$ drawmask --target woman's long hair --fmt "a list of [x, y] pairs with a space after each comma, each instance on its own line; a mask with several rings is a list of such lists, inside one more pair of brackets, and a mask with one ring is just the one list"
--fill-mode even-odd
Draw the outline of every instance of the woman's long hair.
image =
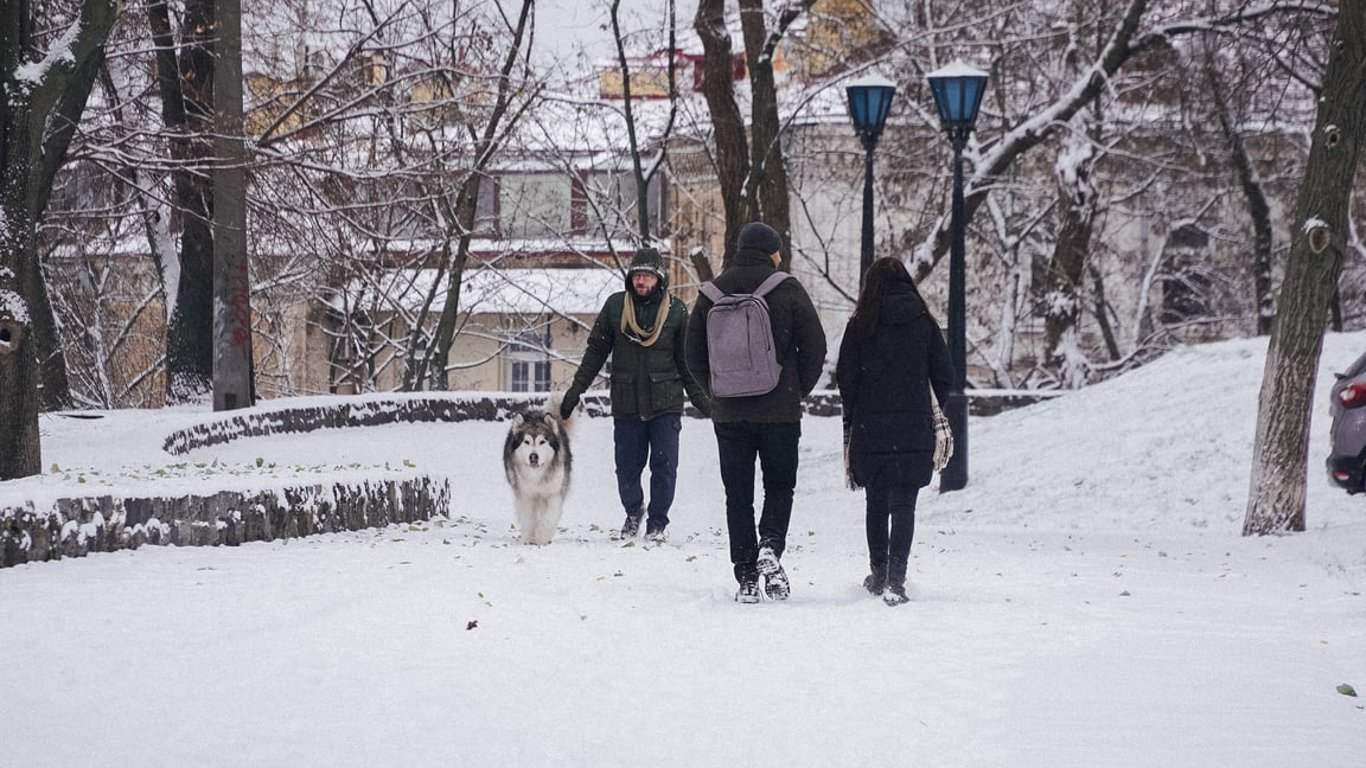
[[872, 336], [878, 326], [883, 298], [893, 285], [904, 283], [922, 304], [933, 322], [934, 318], [905, 266], [899, 259], [892, 257], [882, 257], [874, 261], [870, 266], [864, 278], [864, 284], [849, 324], [849, 329], [857, 339], [864, 339]]

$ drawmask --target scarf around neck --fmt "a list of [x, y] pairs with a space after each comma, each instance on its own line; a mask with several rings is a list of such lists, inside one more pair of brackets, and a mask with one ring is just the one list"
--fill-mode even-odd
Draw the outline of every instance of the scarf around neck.
[[661, 292], [659, 306], [655, 314], [655, 318], [650, 330], [641, 327], [637, 320], [635, 310], [635, 296], [633, 292], [628, 292], [626, 296], [622, 314], [621, 327], [621, 332], [641, 346], [649, 347], [656, 343], [662, 332], [669, 307], [669, 297], [667, 292]]

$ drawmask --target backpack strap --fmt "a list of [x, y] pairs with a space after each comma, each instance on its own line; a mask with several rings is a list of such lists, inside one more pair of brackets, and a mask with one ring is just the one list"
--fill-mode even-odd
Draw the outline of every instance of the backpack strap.
[[779, 270], [775, 270], [775, 272], [763, 281], [759, 286], [751, 295], [757, 298], [762, 298], [783, 282], [793, 276], [788, 273]]
[[699, 287], [699, 291], [715, 304], [721, 300], [726, 295], [711, 281], [705, 281]]

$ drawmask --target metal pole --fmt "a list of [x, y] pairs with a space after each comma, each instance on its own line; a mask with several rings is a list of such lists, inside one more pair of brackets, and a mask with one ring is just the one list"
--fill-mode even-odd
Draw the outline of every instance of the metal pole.
[[214, 198], [212, 227], [214, 264], [213, 277], [214, 309], [213, 399], [215, 412], [248, 407], [253, 405], [250, 289], [249, 268], [246, 254], [245, 155], [242, 139], [241, 0], [214, 0], [220, 31], [213, 85], [216, 135], [215, 141], [216, 165], [213, 172]]
[[865, 149], [865, 173], [863, 197], [862, 226], [862, 242], [859, 283], [861, 287], [865, 277], [874, 259], [874, 221], [873, 198], [873, 155], [876, 142], [864, 136], [863, 144]]
[[968, 405], [966, 393], [965, 230], [962, 151], [966, 142], [966, 130], [954, 129], [952, 136], [954, 181], [952, 203], [948, 332], [948, 352], [954, 371], [950, 394], [944, 408], [954, 436], [955, 448], [952, 458], [941, 474], [940, 492], [959, 490], [966, 486], [968, 477]]

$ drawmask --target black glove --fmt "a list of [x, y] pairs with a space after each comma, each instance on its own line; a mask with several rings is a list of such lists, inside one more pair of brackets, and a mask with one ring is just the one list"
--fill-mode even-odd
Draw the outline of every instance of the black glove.
[[698, 394], [690, 397], [691, 404], [701, 413], [704, 418], [711, 418], [711, 400], [704, 395]]
[[580, 394], [575, 390], [572, 389], [565, 392], [561, 402], [559, 415], [562, 420], [566, 420], [570, 418], [580, 402]]

